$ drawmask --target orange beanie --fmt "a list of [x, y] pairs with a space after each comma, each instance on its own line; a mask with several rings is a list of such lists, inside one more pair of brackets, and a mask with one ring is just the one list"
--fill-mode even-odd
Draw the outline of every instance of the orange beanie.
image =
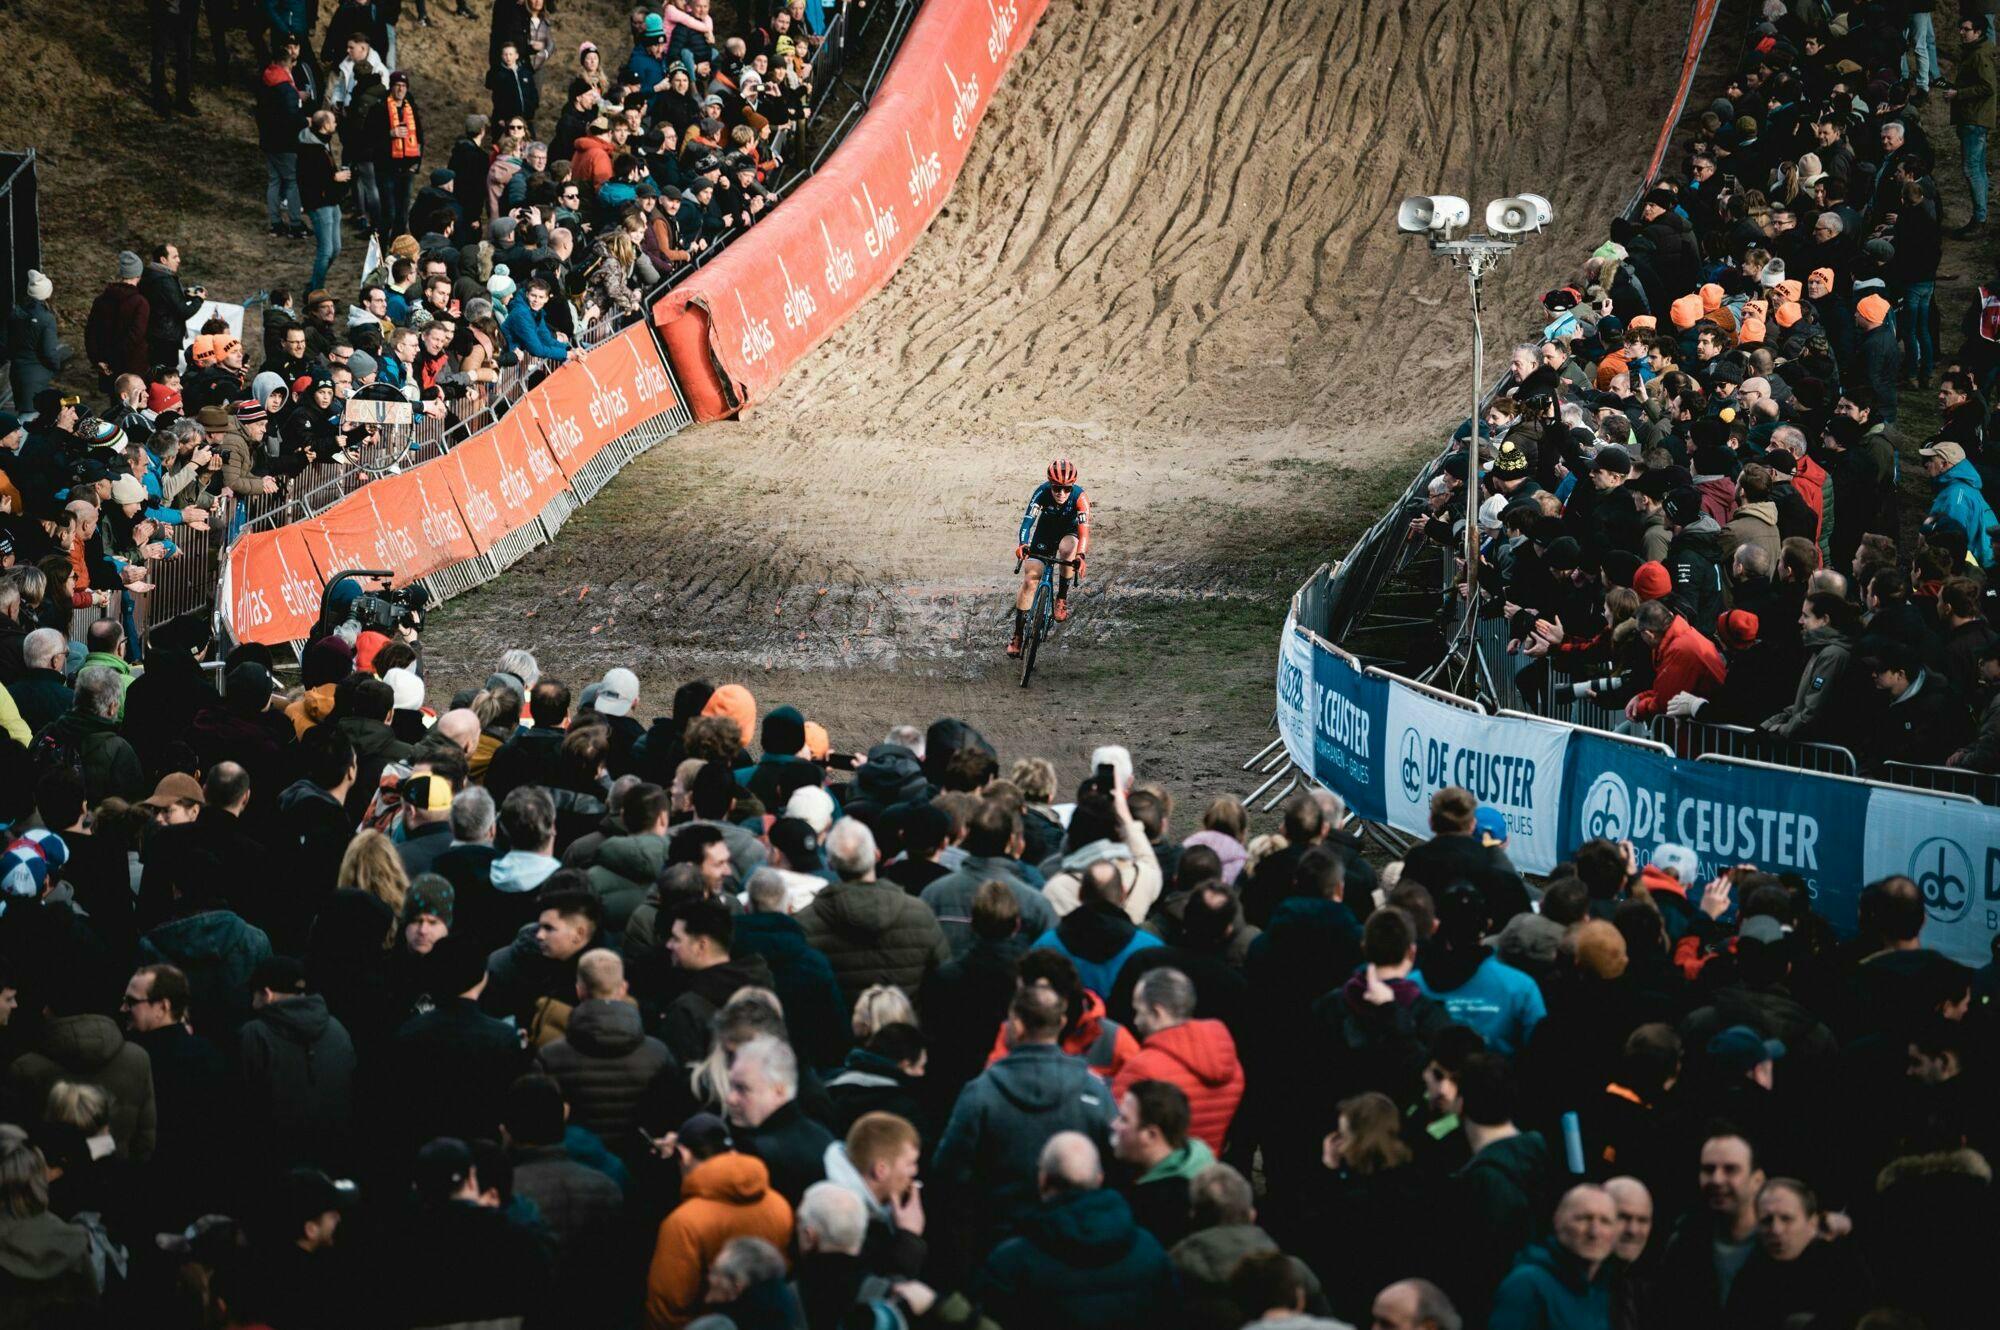
[[1689, 329], [1704, 316], [1704, 309], [1701, 296], [1697, 293], [1690, 293], [1675, 300], [1672, 304], [1670, 311], [1671, 318], [1675, 327], [1682, 329]]
[[825, 727], [818, 722], [808, 721], [804, 723], [805, 741], [805, 749], [813, 760], [824, 761], [830, 753], [830, 737]]
[[1710, 283], [1700, 287], [1699, 292], [1704, 312], [1714, 312], [1721, 304], [1724, 292], [1718, 284]]
[[1816, 268], [1809, 273], [1808, 282], [1817, 281], [1831, 289], [1835, 283], [1835, 274], [1831, 268]]
[[752, 744], [756, 733], [756, 705], [754, 697], [747, 688], [739, 684], [724, 684], [716, 689], [703, 709], [703, 716], [725, 716], [737, 722], [740, 733], [740, 741], [746, 748]]
[[1889, 302], [1879, 295], [1871, 294], [1858, 302], [1856, 307], [1857, 317], [1864, 327], [1871, 329], [1881, 326], [1891, 310]]
[[1763, 342], [1766, 334], [1765, 322], [1760, 318], [1746, 317], [1739, 329], [1738, 346]]
[[1794, 301], [1788, 300], [1778, 305], [1774, 315], [1775, 321], [1780, 328], [1789, 328], [1799, 322], [1802, 316], [1802, 312], [1799, 305]]
[[1635, 315], [1627, 322], [1628, 329], [1635, 330], [1656, 330], [1658, 325], [1656, 317], [1650, 314]]
[[1803, 285], [1795, 279], [1788, 279], [1776, 284], [1772, 289], [1773, 298], [1781, 302], [1797, 302], [1803, 297]]

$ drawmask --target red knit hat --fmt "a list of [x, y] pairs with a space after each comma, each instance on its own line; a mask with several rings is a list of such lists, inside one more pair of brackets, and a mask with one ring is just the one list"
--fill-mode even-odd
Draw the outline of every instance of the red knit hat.
[[182, 399], [180, 391], [165, 383], [152, 383], [147, 386], [148, 408], [157, 414], [168, 411], [177, 411], [181, 409]]
[[1640, 597], [1642, 602], [1662, 599], [1672, 592], [1672, 577], [1664, 564], [1658, 561], [1650, 561], [1640, 565], [1633, 578], [1632, 588]]
[[1760, 626], [1758, 616], [1752, 612], [1738, 609], [1726, 612], [1717, 618], [1717, 636], [1722, 645], [1733, 650], [1740, 650], [1748, 647], [1756, 642]]

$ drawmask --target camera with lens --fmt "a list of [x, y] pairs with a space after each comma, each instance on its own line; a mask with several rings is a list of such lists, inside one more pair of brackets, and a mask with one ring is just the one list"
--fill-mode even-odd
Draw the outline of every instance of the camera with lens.
[[1627, 675], [1614, 675], [1580, 681], [1567, 686], [1566, 690], [1572, 700], [1580, 701], [1589, 699], [1593, 693], [1612, 693], [1621, 689], [1627, 684]]
[[402, 588], [386, 591], [365, 591], [350, 602], [348, 620], [358, 624], [363, 631], [374, 631], [393, 636], [398, 629], [407, 627], [413, 631], [421, 631], [423, 612], [428, 606], [428, 592], [420, 585], [413, 584]]

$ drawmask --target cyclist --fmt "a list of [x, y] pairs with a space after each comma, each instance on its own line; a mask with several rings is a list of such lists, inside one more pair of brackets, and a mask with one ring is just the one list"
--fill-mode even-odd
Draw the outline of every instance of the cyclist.
[[[1013, 633], [1006, 654], [1018, 657], [1022, 650], [1026, 612], [1031, 608], [1044, 562], [1049, 559], [1074, 560], [1077, 581], [1084, 576], [1084, 557], [1089, 545], [1090, 500], [1077, 481], [1077, 467], [1065, 455], [1049, 463], [1046, 482], [1038, 486], [1029, 499], [1019, 530], [1016, 556], [1022, 563], [1022, 580], [1017, 594]], [[1058, 585], [1053, 615], [1057, 621], [1067, 620], [1068, 564], [1058, 564]]]

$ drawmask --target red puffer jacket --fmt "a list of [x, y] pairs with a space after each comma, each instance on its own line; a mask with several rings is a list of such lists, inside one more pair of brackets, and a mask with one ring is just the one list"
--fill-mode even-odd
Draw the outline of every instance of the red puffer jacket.
[[1653, 687], [1637, 696], [1628, 712], [1634, 720], [1644, 720], [1662, 712], [1675, 696], [1684, 691], [1711, 699], [1724, 681], [1726, 667], [1717, 647], [1682, 618], [1676, 615], [1654, 648], [1655, 678]]
[[1193, 1020], [1155, 1033], [1144, 1041], [1138, 1054], [1125, 1064], [1113, 1081], [1114, 1094], [1122, 1096], [1132, 1085], [1144, 1080], [1160, 1080], [1176, 1085], [1186, 1094], [1190, 1105], [1190, 1135], [1208, 1144], [1218, 1155], [1223, 1151], [1228, 1131], [1244, 1093], [1245, 1077], [1231, 1033], [1222, 1022], [1210, 1019]]
[[[1127, 1028], [1106, 1016], [1103, 1002], [1095, 993], [1085, 990], [1085, 1010], [1074, 1028], [1060, 1040], [1063, 1052], [1084, 1059], [1094, 1074], [1107, 1082], [1116, 1078], [1130, 1060], [1138, 1055], [1140, 1044]], [[1009, 1051], [1004, 1022], [989, 1053], [988, 1066], [1006, 1056]]]

